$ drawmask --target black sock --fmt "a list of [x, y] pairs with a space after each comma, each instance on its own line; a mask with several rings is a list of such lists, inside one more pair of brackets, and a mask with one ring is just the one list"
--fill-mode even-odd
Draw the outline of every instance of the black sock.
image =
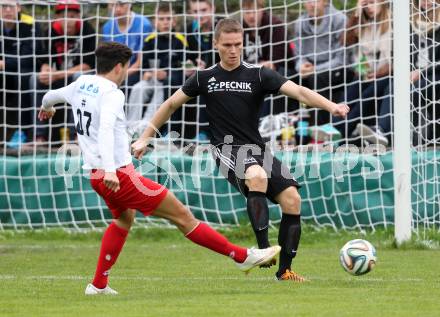
[[249, 191], [247, 199], [247, 210], [250, 221], [256, 237], [259, 249], [266, 248], [270, 246], [268, 238], [269, 212], [268, 206], [266, 198], [266, 194], [262, 192]]
[[291, 264], [293, 259], [296, 255], [300, 239], [301, 233], [301, 228], [300, 215], [296, 215], [288, 214], [283, 213], [279, 230], [278, 242], [282, 249], [280, 253], [279, 268], [278, 272], [276, 274], [277, 278], [284, 274], [287, 269], [291, 270]]

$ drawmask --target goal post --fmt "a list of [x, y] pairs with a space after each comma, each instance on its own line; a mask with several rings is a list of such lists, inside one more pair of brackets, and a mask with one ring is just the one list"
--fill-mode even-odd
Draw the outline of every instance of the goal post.
[[394, 149], [393, 153], [394, 177], [394, 190], [395, 204], [394, 209], [395, 225], [395, 238], [398, 244], [411, 239], [411, 220], [412, 216], [411, 193], [411, 164], [410, 109], [411, 105], [410, 94], [410, 25], [407, 20], [410, 16], [410, 0], [393, 0], [393, 7], [394, 57], [393, 61], [394, 81]]

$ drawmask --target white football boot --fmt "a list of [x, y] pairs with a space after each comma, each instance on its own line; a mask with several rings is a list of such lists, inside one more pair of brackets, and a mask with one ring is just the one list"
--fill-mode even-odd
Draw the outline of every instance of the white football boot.
[[108, 295], [118, 295], [118, 292], [109, 287], [108, 285], [103, 289], [96, 288], [92, 283], [88, 284], [85, 290], [85, 295], [101, 295], [99, 294]]
[[239, 269], [247, 274], [250, 270], [257, 266], [268, 263], [280, 252], [281, 248], [280, 246], [274, 246], [264, 249], [257, 249], [255, 248], [247, 249], [247, 256], [246, 260], [242, 263], [236, 263]]

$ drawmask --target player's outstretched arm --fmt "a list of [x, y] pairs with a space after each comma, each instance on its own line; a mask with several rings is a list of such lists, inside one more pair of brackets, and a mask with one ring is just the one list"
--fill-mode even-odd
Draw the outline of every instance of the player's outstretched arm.
[[280, 89], [281, 93], [287, 96], [297, 100], [309, 106], [314, 107], [320, 108], [329, 112], [335, 116], [342, 117], [346, 116], [350, 109], [347, 105], [343, 104], [337, 104], [331, 101], [317, 93], [305, 87], [298, 85], [293, 82], [289, 80], [282, 85]]
[[188, 96], [180, 89], [179, 89], [161, 105], [155, 114], [147, 127], [141, 136], [137, 141], [132, 144], [132, 150], [134, 155], [136, 159], [141, 159], [145, 152], [149, 143], [151, 138], [155, 136], [157, 130], [170, 118], [173, 113], [185, 103], [189, 101], [192, 98]]
[[38, 118], [41, 122], [42, 121], [52, 118], [54, 116], [56, 109], [52, 106], [55, 105], [55, 104], [65, 102], [63, 97], [58, 90], [51, 90], [45, 94], [42, 101], [42, 105], [38, 114]]
[[38, 119], [41, 121], [49, 119], [53, 117], [55, 113], [55, 108], [53, 107], [55, 104], [64, 103], [68, 102], [69, 97], [71, 93], [73, 83], [67, 86], [59, 89], [53, 90], [48, 91], [44, 96], [42, 101], [42, 105], [38, 114]]

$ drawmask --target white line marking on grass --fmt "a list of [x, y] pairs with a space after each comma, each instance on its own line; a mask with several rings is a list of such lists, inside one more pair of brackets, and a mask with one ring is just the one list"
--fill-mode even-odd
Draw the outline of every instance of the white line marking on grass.
[[[23, 244], [17, 245], [13, 244], [5, 245], [0, 245], [0, 250], [22, 250], [20, 249], [29, 250], [43, 250], [66, 249], [99, 249], [101, 242], [97, 241], [95, 245], [68, 244], [44, 245], [34, 245], [30, 244], [30, 245]], [[165, 249], [178, 249], [187, 248], [187, 246], [182, 245], [170, 244], [160, 248]], [[154, 246], [154, 242], [150, 244], [147, 243], [136, 246], [138, 248], [146, 249], [150, 249]]]
[[[149, 276], [134, 277], [112, 276], [111, 279], [114, 280], [128, 280], [151, 281], [173, 281], [177, 280], [186, 281], [194, 281], [227, 280], [253, 280], [257, 281], [266, 280], [271, 280], [274, 278], [262, 277], [203, 277], [147, 277]], [[14, 275], [0, 275], [0, 280], [26, 279], [27, 280], [88, 280], [92, 279], [92, 276], [79, 276], [73, 275], [69, 276], [47, 275], [20, 276]]]
[[328, 278], [316, 276], [311, 277], [309, 276], [306, 278], [308, 278], [312, 281], [336, 281], [353, 282], [351, 281], [358, 282], [424, 282], [425, 280], [426, 279], [416, 278], [374, 278], [362, 276], [356, 276], [340, 279], [332, 278]]
[[[135, 277], [113, 276], [112, 275], [111, 280], [122, 280], [145, 281], [177, 281], [175, 280], [184, 281], [232, 281], [236, 280], [261, 281], [272, 281], [274, 277], [251, 277], [247, 276], [221, 277], [208, 277], [210, 276], [202, 277], [153, 277], [145, 276]], [[315, 276], [316, 277], [310, 277], [306, 276], [312, 283], [315, 281], [350, 282], [382, 282], [388, 283], [395, 282], [426, 282], [426, 279], [416, 278], [374, 278], [358, 277], [339, 279], [324, 278]], [[0, 280], [14, 280], [18, 279], [35, 280], [91, 280], [93, 276], [65, 275], [36, 275], [28, 276], [6, 275], [0, 275]], [[438, 282], [435, 280], [429, 280], [432, 282]]]
[[95, 248], [99, 248], [99, 244], [95, 245], [97, 246], [87, 245], [66, 244], [48, 245], [29, 245], [23, 244], [25, 245], [0, 245], [0, 250], [14, 250], [18, 249], [31, 250], [43, 250], [64, 249], [76, 249]]

